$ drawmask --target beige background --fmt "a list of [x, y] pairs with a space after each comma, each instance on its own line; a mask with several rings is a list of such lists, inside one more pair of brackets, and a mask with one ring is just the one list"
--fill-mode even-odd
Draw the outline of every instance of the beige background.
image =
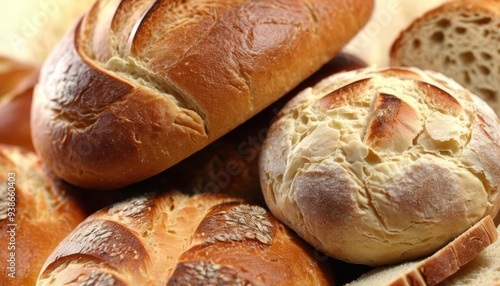
[[39, 65], [47, 55], [55, 44], [62, 36], [69, 27], [73, 25], [80, 16], [95, 0], [0, 0], [0, 54], [10, 56], [25, 62]]

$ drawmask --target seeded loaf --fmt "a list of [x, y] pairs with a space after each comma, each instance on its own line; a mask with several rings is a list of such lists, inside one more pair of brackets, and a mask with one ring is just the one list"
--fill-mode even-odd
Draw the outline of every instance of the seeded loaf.
[[328, 269], [323, 269], [323, 264], [315, 259], [314, 250], [278, 221], [262, 207], [248, 204], [241, 200], [214, 194], [205, 194], [190, 196], [173, 190], [162, 194], [150, 193], [121, 202], [93, 214], [77, 227], [57, 248], [47, 260], [39, 277], [37, 285], [218, 285], [333, 285]]
[[[474, 225], [438, 251], [425, 259], [404, 263], [398, 265], [382, 267], [377, 268], [365, 274], [355, 281], [354, 281], [347, 286], [378, 285], [403, 286], [407, 285], [418, 286], [433, 286], [438, 284], [458, 271], [482, 252], [489, 248], [497, 240], [498, 235], [491, 217], [487, 216]], [[485, 277], [490, 283], [482, 284], [448, 284], [451, 285], [489, 285], [495, 281]]]
[[39, 158], [33, 153], [17, 147], [0, 144], [0, 246], [0, 283], [5, 286], [34, 285], [45, 260], [56, 247], [60, 241], [72, 231], [85, 217], [85, 212], [76, 199], [73, 188], [55, 177], [41, 162]]
[[76, 185], [88, 188], [107, 189], [119, 188], [142, 180], [159, 173], [199, 150], [250, 118], [285, 94], [331, 59], [341, 48], [367, 22], [373, 7], [373, 0], [341, 1], [337, 0], [249, 1], [235, 0], [197, 1], [116, 0], [112, 1], [97, 1], [55, 49], [42, 68], [39, 84], [35, 92], [31, 118], [34, 146], [40, 155], [60, 177]]
[[411, 68], [369, 68], [334, 75], [300, 93], [283, 108], [268, 133], [260, 157], [260, 177], [266, 203], [273, 214], [311, 244], [330, 256], [349, 262], [374, 266], [411, 260], [431, 254], [485, 216], [497, 214], [500, 206], [500, 125], [497, 117], [488, 105], [452, 80], [438, 73]]
[[454, 0], [446, 2], [442, 5], [429, 11], [417, 19], [401, 32], [399, 36], [394, 42], [390, 51], [391, 64], [397, 66], [412, 66], [424, 69], [429, 69], [440, 72], [454, 79], [459, 83], [483, 99], [500, 115], [500, 51], [498, 47], [500, 43], [500, 1], [492, 0]]

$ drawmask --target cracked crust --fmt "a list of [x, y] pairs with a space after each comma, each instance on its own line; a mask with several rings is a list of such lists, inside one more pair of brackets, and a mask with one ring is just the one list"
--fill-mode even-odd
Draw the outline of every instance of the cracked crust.
[[290, 230], [280, 223], [266, 210], [260, 206], [248, 204], [241, 200], [220, 195], [208, 194], [189, 196], [174, 190], [158, 194], [148, 194], [126, 200], [91, 215], [63, 240], [47, 260], [41, 272], [37, 285], [82, 285], [83, 281], [103, 280], [113, 285], [294, 285], [332, 285], [333, 281], [327, 264], [316, 259], [314, 249], [300, 239]]
[[260, 1], [227, 0], [197, 1], [114, 0], [97, 2], [56, 48], [44, 65], [34, 99], [32, 111], [33, 140], [36, 150], [58, 175], [73, 184], [89, 188], [108, 189], [117, 188], [148, 178], [174, 165], [250, 118], [285, 94], [331, 59], [340, 49], [367, 22], [373, 7], [373, 1], [328, 1], [322, 0]]
[[304, 91], [288, 103], [278, 116], [278, 120], [272, 126], [264, 143], [260, 161], [260, 176], [266, 202], [273, 213], [317, 248], [334, 257], [350, 262], [371, 265], [394, 263], [416, 258], [432, 253], [486, 215], [496, 216], [500, 203], [499, 189], [500, 129], [498, 118], [486, 104], [453, 81], [439, 74], [410, 68], [382, 69], [369, 68], [335, 75]]

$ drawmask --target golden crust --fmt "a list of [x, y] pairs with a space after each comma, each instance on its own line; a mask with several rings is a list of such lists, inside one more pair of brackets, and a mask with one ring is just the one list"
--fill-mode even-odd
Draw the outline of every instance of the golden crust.
[[290, 1], [282, 2], [214, 1], [204, 2], [138, 1], [122, 1], [98, 1], [55, 50], [42, 69], [40, 83], [36, 90], [32, 111], [33, 139], [36, 150], [58, 175], [71, 183], [88, 188], [108, 189], [121, 187], [155, 175], [199, 150], [262, 110], [304, 80], [334, 56], [340, 49], [367, 21], [373, 8], [373, 1]]
[[167, 285], [208, 284], [257, 285], [331, 285], [332, 277], [325, 264], [317, 260], [311, 247], [297, 237], [262, 207], [248, 204], [241, 200], [221, 195], [209, 194], [189, 196], [174, 190], [159, 194], [148, 194], [129, 199], [93, 214], [62, 242], [48, 259], [42, 271], [37, 285], [64, 285], [70, 281], [83, 283], [97, 276], [126, 285]]
[[[77, 203], [74, 193], [75, 189], [55, 177], [41, 162], [35, 154], [18, 147], [0, 145], [0, 182], [2, 199], [0, 203], [0, 238], [4, 246], [0, 249], [0, 253], [5, 259], [9, 258], [11, 253], [15, 253], [15, 262], [13, 268], [8, 268], [11, 262], [2, 262], [0, 273], [7, 285], [34, 285], [44, 261], [63, 238], [71, 232], [85, 217], [85, 213], [82, 207]], [[8, 203], [12, 203], [8, 186], [12, 187], [15, 194], [14, 211], [8, 209]], [[9, 211], [15, 214], [14, 220], [10, 221]], [[8, 274], [14, 272], [15, 278], [9, 278]], [[12, 232], [15, 240], [10, 240]], [[8, 182], [15, 182], [10, 186]]]

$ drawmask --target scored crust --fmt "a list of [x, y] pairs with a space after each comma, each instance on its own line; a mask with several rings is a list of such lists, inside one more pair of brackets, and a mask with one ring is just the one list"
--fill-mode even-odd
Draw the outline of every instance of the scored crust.
[[497, 117], [485, 103], [450, 79], [436, 73], [407, 68], [371, 68], [335, 75], [304, 91], [289, 102], [269, 131], [260, 157], [260, 176], [266, 202], [273, 214], [314, 246], [333, 257], [354, 263], [376, 265], [400, 262], [431, 254], [483, 217], [489, 214], [495, 217], [499, 208], [500, 166], [500, 127]]
[[92, 215], [75, 229], [57, 248], [47, 260], [36, 285], [65, 285], [70, 282], [85, 285], [96, 279], [105, 279], [114, 285], [332, 285], [331, 273], [324, 263], [316, 259], [314, 250], [278, 221], [262, 207], [248, 204], [241, 200], [220, 195], [208, 194], [189, 196], [173, 190], [162, 194], [150, 193], [129, 199], [102, 210]]
[[294, 0], [290, 1], [154, 1], [115, 0], [111, 1], [97, 1], [55, 49], [42, 68], [39, 83], [35, 91], [31, 119], [34, 148], [59, 176], [72, 183], [86, 188], [111, 189], [122, 187], [148, 178], [172, 166], [220, 137], [268, 106], [309, 76], [334, 56], [340, 49], [367, 21], [373, 8], [373, 1]]

